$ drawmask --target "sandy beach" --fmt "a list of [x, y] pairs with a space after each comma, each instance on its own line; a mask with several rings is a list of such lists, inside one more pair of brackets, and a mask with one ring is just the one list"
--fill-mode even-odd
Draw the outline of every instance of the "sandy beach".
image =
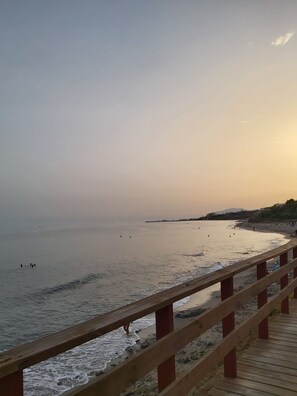
[[238, 227], [254, 231], [261, 232], [274, 232], [283, 234], [289, 238], [296, 237], [297, 235], [297, 222], [281, 222], [259, 223], [250, 223], [247, 221], [240, 221], [237, 225]]
[[[177, 376], [182, 373], [189, 370], [196, 362], [222, 338], [222, 331], [221, 324], [217, 324], [176, 354], [176, 368]], [[185, 304], [175, 309], [174, 327], [177, 329], [184, 326], [201, 314], [215, 305], [220, 301], [220, 288], [219, 284], [208, 288], [191, 296], [190, 300]], [[139, 331], [139, 339], [137, 343], [134, 347], [129, 347], [125, 354], [114, 360], [108, 365], [107, 370], [111, 367], [115, 366], [124, 360], [128, 359], [140, 350], [147, 347], [156, 340], [154, 325]], [[157, 394], [157, 380], [155, 371], [145, 376], [142, 380], [137, 382], [128, 390], [122, 395], [129, 396], [135, 396], [146, 395], [151, 396]], [[252, 231], [273, 232], [281, 233], [289, 238], [295, 233], [295, 229], [291, 224], [283, 223], [254, 224], [245, 222], [239, 224], [239, 226]], [[234, 286], [235, 292], [252, 283], [256, 280], [256, 269], [254, 268], [237, 275], [234, 279]], [[255, 297], [254, 299], [241, 308], [236, 314], [236, 321], [237, 325], [257, 310], [257, 302]], [[199, 395], [206, 396], [212, 385], [212, 382], [215, 372], [213, 372], [198, 386], [200, 387], [191, 391], [190, 395]], [[252, 334], [249, 339], [245, 339], [240, 348], [245, 349], [255, 335]], [[268, 291], [268, 295], [273, 295], [278, 289], [278, 285], [272, 285]], [[278, 261], [268, 262], [268, 269], [272, 270], [278, 265]]]

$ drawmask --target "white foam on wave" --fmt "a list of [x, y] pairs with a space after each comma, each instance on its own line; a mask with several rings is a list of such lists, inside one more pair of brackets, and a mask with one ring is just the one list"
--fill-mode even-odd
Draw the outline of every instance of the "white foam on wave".
[[[42, 394], [48, 396], [53, 396], [60, 395], [61, 393], [74, 386], [88, 382], [89, 378], [94, 376], [99, 372], [105, 368], [108, 362], [122, 354], [127, 346], [133, 346], [139, 338], [134, 331], [127, 337], [123, 329], [118, 329], [101, 337], [88, 342], [82, 345], [46, 361], [38, 364], [24, 371], [24, 385], [26, 394], [33, 396], [39, 396], [42, 388]], [[40, 389], [36, 386], [39, 383]]]
[[[57, 396], [75, 386], [87, 383], [89, 379], [104, 370], [109, 362], [123, 354], [127, 347], [134, 346], [139, 339], [137, 332], [142, 329], [155, 325], [155, 318], [154, 314], [150, 314], [131, 323], [128, 337], [122, 327], [118, 329], [66, 352], [55, 357], [24, 370], [24, 385], [25, 391], [28, 396], [40, 396], [40, 394], [47, 396]], [[174, 309], [188, 302], [189, 298], [185, 298], [174, 303]]]

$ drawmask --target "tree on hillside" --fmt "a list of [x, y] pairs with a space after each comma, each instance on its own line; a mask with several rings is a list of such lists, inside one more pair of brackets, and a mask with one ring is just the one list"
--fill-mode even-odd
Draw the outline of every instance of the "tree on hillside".
[[288, 199], [285, 204], [276, 204], [270, 207], [267, 207], [259, 210], [257, 214], [250, 219], [251, 222], [272, 221], [291, 221], [297, 219], [297, 202], [293, 199]]

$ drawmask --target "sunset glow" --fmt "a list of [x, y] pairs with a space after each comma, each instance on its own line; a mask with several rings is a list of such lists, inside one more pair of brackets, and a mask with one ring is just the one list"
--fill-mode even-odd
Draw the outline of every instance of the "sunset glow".
[[0, 15], [1, 55], [0, 179], [1, 183], [0, 217], [3, 223], [32, 221], [39, 223], [48, 219], [75, 219], [86, 221], [104, 218], [147, 218], [196, 216], [228, 207], [258, 208], [297, 197], [297, 113], [296, 109], [297, 97], [297, 3], [290, 1], [185, 1], [127, 1], [102, 2], [37, 2], [2, 2]]

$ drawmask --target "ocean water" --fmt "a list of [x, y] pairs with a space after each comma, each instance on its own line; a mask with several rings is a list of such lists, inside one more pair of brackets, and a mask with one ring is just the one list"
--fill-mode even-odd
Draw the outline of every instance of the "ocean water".
[[[229, 221], [200, 222], [107, 224], [96, 227], [65, 229], [9, 234], [0, 234], [0, 350], [2, 351], [57, 331], [142, 298], [146, 296], [267, 250], [271, 249], [285, 243], [285, 237], [279, 234], [254, 232], [235, 228], [235, 222]], [[153, 324], [154, 319], [152, 315], [133, 322], [131, 334], [127, 337], [122, 328], [24, 371], [26, 396], [56, 396], [75, 385], [87, 382], [89, 378], [105, 367], [106, 363], [123, 352], [127, 346], [133, 345], [138, 339], [136, 331]], [[29, 263], [37, 264], [32, 268]]]

